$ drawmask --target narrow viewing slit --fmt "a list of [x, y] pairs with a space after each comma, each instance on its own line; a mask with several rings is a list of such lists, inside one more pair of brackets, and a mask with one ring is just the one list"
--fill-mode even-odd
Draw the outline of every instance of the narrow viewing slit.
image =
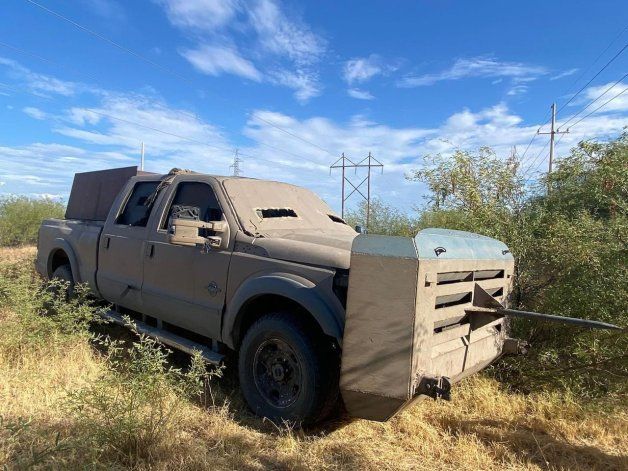
[[474, 272], [474, 279], [477, 280], [496, 279], [500, 278], [504, 278], [504, 270], [479, 270]]
[[463, 271], [461, 272], [450, 272], [438, 273], [437, 278], [437, 285], [441, 285], [462, 282], [473, 281], [473, 272], [469, 271]]
[[298, 217], [296, 213], [293, 209], [289, 208], [268, 208], [264, 209], [257, 209], [256, 212], [260, 218], [273, 218], [294, 217]]
[[328, 216], [333, 222], [342, 224], [346, 224], [344, 220], [341, 218], [332, 214], [328, 214]]
[[472, 292], [467, 292], [463, 293], [459, 293], [441, 296], [436, 297], [435, 306], [436, 309], [439, 309], [452, 306], [464, 304], [471, 302], [472, 296]]

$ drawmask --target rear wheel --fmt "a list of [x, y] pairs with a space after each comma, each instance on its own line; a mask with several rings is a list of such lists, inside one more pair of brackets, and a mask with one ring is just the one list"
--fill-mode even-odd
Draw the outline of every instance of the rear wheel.
[[338, 356], [330, 339], [308, 326], [294, 315], [284, 312], [267, 314], [254, 323], [247, 332], [240, 347], [239, 366], [239, 378], [242, 392], [249, 406], [257, 414], [279, 422], [283, 420], [307, 424], [322, 420], [334, 405], [338, 396], [338, 375], [339, 367]]
[[[55, 269], [52, 275], [52, 280], [57, 280], [61, 282], [66, 285], [64, 289], [66, 301], [73, 297], [75, 284], [70, 264], [65, 264], [60, 266]], [[58, 290], [57, 292], [61, 294]]]

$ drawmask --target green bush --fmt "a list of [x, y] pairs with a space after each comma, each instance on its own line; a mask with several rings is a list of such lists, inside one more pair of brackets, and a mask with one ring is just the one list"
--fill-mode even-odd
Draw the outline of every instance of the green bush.
[[65, 210], [64, 204], [48, 199], [40, 199], [30, 198], [23, 196], [11, 196], [0, 199], [0, 246], [16, 246], [36, 243], [37, 239], [38, 230], [42, 220], [49, 218], [63, 218]]
[[[67, 403], [69, 414], [82, 432], [83, 444], [95, 458], [119, 461], [131, 466], [150, 459], [152, 455], [159, 454], [161, 448], [170, 446], [169, 440], [182, 425], [185, 399], [197, 399], [203, 394], [206, 384], [212, 376], [220, 374], [220, 369], [208, 373], [200, 352], [192, 356], [189, 368], [185, 370], [168, 365], [169, 351], [161, 347], [157, 341], [144, 335], [140, 335], [130, 348], [123, 348], [120, 342], [105, 338], [99, 340], [106, 352], [107, 370], [97, 379], [84, 388], [69, 394]], [[133, 330], [133, 325], [129, 320], [129, 327]]]
[[[510, 247], [516, 259], [515, 288], [511, 304], [524, 309], [567, 316], [598, 319], [624, 326], [628, 325], [628, 238], [628, 135], [624, 134], [616, 140], [606, 144], [582, 142], [566, 157], [558, 159], [555, 172], [530, 191], [525, 185], [516, 156], [503, 160], [486, 147], [475, 153], [457, 151], [451, 156], [428, 156], [422, 168], [411, 173], [408, 178], [426, 183], [429, 189], [427, 203], [416, 224], [419, 228], [440, 227], [476, 232], [502, 240]], [[628, 385], [628, 340], [624, 334], [585, 330], [556, 324], [518, 320], [512, 324], [516, 334], [531, 341], [534, 347], [528, 358], [508, 359], [496, 372], [515, 387], [527, 391], [532, 386], [566, 386], [583, 396], [623, 395]]]
[[89, 339], [89, 327], [90, 323], [101, 320], [97, 313], [100, 308], [95, 305], [93, 299], [89, 297], [87, 287], [80, 285], [76, 286], [75, 295], [69, 302], [65, 298], [65, 282], [58, 280], [44, 282], [33, 272], [31, 263], [16, 263], [0, 264], [0, 311], [13, 311], [14, 315], [3, 317], [0, 332], [0, 355], [6, 358], [18, 360], [23, 352], [35, 348], [47, 348], [51, 350], [62, 348], [64, 344], [75, 342], [77, 338]]
[[[50, 435], [45, 427], [31, 427], [31, 417], [0, 417], [0, 453], [10, 457], [19, 469], [52, 462], [57, 454], [67, 449], [82, 450], [84, 455], [95, 462], [124, 463], [127, 467], [149, 460], [170, 445], [169, 438], [178, 431], [185, 416], [185, 407], [189, 400], [197, 400], [207, 389], [210, 377], [221, 374], [221, 370], [208, 371], [200, 353], [194, 354], [187, 368], [176, 368], [169, 363], [169, 352], [153, 339], [140, 334], [131, 345], [95, 332], [103, 330], [101, 325], [95, 330], [93, 325], [105, 323], [100, 311], [106, 308], [91, 297], [85, 285], [77, 285], [73, 297], [66, 301], [64, 281], [43, 282], [34, 272], [31, 263], [0, 261], [0, 358], [4, 364], [16, 365], [35, 352], [42, 352], [42, 357], [60, 355], [78, 344], [90, 342], [103, 355], [100, 375], [79, 389], [67, 391], [62, 407], [65, 414], [64, 423], [79, 431], [77, 437], [56, 434]], [[129, 320], [129, 327], [134, 330], [134, 326]]]

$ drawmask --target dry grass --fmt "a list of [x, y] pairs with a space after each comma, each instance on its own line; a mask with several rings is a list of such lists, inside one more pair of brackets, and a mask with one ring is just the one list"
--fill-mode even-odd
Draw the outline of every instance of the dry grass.
[[[112, 373], [104, 357], [83, 338], [77, 337], [76, 343], [65, 344], [62, 350], [39, 348], [25, 350], [18, 362], [0, 356], [0, 464], [6, 463], [9, 469], [24, 467], [81, 469], [85, 468], [186, 469], [485, 469], [628, 469], [628, 413], [624, 407], [607, 408], [578, 403], [570, 397], [540, 393], [527, 396], [509, 394], [495, 381], [483, 376], [473, 377], [456, 387], [451, 403], [422, 401], [385, 424], [339, 418], [315, 430], [299, 431], [280, 428], [254, 418], [246, 411], [232, 375], [213, 383], [212, 391], [199, 401], [171, 397], [179, 403], [176, 419], [163, 441], [146, 446], [139, 459], [124, 460], [112, 453], [95, 453], [84, 445], [89, 442], [85, 429], [67, 411], [66, 396]], [[0, 250], [0, 262], [32, 263], [33, 249]], [[15, 309], [5, 312], [1, 322], [9, 322], [20, 314]]]

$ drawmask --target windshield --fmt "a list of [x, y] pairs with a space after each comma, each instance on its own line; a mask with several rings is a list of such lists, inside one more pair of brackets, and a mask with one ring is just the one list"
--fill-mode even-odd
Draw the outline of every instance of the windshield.
[[238, 218], [245, 229], [251, 233], [261, 235], [284, 232], [305, 231], [315, 230], [327, 233], [353, 233], [354, 231], [350, 228], [316, 194], [306, 189], [285, 183], [241, 178], [225, 180], [224, 186], [235, 208]]

